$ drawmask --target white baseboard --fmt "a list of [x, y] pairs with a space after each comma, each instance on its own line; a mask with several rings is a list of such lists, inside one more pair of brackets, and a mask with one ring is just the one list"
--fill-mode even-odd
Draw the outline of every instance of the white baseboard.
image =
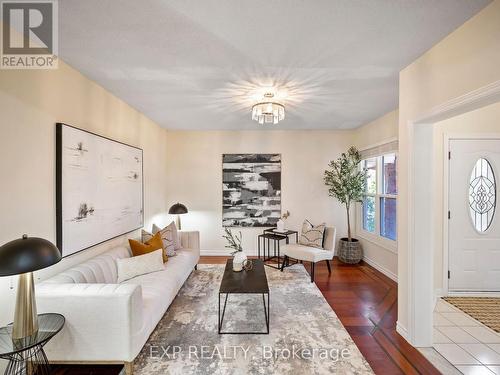
[[400, 334], [405, 340], [409, 342], [408, 335], [409, 337], [407, 329], [398, 321], [396, 323], [396, 332]]
[[434, 307], [435, 307], [438, 300], [439, 299], [444, 296], [443, 290], [440, 288], [438, 288], [434, 290]]
[[231, 251], [229, 250], [200, 250], [200, 255], [203, 256], [230, 256]]
[[[233, 250], [227, 249], [223, 249], [225, 250], [200, 250], [200, 255], [203, 256], [230, 256], [232, 251]], [[247, 256], [256, 256], [258, 255], [256, 250], [254, 251], [246, 251], [247, 250], [244, 251]]]
[[363, 260], [370, 265], [397, 283], [398, 281], [398, 276], [378, 263], [369, 258], [363, 256]]

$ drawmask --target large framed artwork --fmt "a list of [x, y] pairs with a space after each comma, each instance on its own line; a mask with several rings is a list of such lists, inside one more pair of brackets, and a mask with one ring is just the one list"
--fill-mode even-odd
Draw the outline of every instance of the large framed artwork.
[[223, 226], [248, 227], [270, 227], [275, 226], [281, 215], [281, 154], [223, 154]]
[[143, 153], [141, 149], [100, 136], [62, 123], [56, 123], [56, 187], [57, 245], [63, 256], [67, 256], [113, 238], [143, 227]]

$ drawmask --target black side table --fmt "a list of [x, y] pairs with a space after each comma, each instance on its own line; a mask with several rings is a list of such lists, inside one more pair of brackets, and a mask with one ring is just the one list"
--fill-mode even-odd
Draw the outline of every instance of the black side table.
[[[258, 236], [258, 258], [261, 259], [261, 244], [262, 242], [263, 257], [263, 261], [266, 262], [275, 259], [277, 260], [277, 266], [272, 265], [267, 263], [264, 265], [277, 269], [281, 269], [280, 264], [281, 260], [280, 249], [280, 241], [285, 240], [287, 245], [289, 242], [289, 237], [295, 234], [296, 242], [298, 242], [298, 231], [287, 230], [286, 232], [278, 232], [273, 228], [264, 230], [264, 233]], [[273, 244], [273, 255], [271, 255], [271, 240]], [[267, 256], [265, 255], [267, 250]]]
[[63, 327], [65, 323], [65, 319], [63, 315], [54, 313], [38, 314], [39, 331], [33, 335], [22, 339], [12, 339], [12, 325], [0, 328], [0, 358], [8, 360], [9, 362], [4, 374], [7, 375], [20, 375], [25, 374], [50, 375], [50, 365], [43, 349], [44, 345], [58, 333]]
[[297, 244], [298, 242], [298, 231], [291, 230], [287, 230], [284, 232], [278, 232], [275, 228], [264, 229], [264, 233], [271, 233], [279, 235], [287, 238], [287, 245], [289, 242], [289, 238], [290, 236], [295, 235], [295, 240]]

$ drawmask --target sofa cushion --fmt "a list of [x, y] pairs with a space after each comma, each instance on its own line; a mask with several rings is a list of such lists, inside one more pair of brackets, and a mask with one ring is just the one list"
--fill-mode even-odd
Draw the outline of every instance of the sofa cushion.
[[88, 260], [74, 267], [64, 271], [51, 278], [44, 281], [46, 283], [68, 284], [69, 283], [96, 283], [113, 284], [117, 282], [117, 270], [116, 259], [130, 258], [131, 254], [130, 250], [125, 247], [116, 247], [102, 254]]
[[290, 244], [284, 245], [281, 249], [283, 254], [295, 259], [305, 260], [303, 261], [318, 262], [324, 260], [329, 260], [333, 259], [333, 251], [319, 249], [314, 247], [306, 246], [298, 244]]
[[143, 275], [124, 281], [122, 284], [131, 284], [140, 285], [142, 292], [142, 297], [143, 317], [146, 319], [145, 324], [151, 330], [154, 328], [164, 314], [166, 310], [175, 297], [177, 292], [179, 289], [177, 284], [173, 278], [173, 274], [175, 271], [170, 267], [166, 267], [171, 263], [169, 262], [164, 265], [165, 269], [161, 271]]
[[180, 249], [175, 257], [169, 258], [169, 262], [165, 263], [163, 271], [142, 275], [125, 281], [121, 284], [136, 284], [142, 287], [143, 305], [145, 312], [145, 316], [150, 316], [150, 323], [153, 329], [164, 314], [165, 311], [171, 303], [197, 263], [198, 257], [195, 251], [188, 249]]

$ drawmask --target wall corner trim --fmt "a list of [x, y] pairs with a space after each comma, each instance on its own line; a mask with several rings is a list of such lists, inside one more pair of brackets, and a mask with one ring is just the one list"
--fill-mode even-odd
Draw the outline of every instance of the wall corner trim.
[[[407, 198], [408, 202], [407, 213], [408, 228], [406, 269], [407, 273], [407, 286], [406, 291], [400, 291], [408, 296], [408, 332], [409, 342], [414, 346], [427, 346], [432, 343], [432, 313], [435, 301], [434, 288], [432, 284], [433, 276], [429, 277], [429, 265], [433, 270], [434, 233], [427, 219], [435, 213], [436, 208], [431, 206], [427, 201], [422, 205], [422, 197], [431, 198], [437, 193], [429, 189], [428, 181], [432, 181], [434, 176], [431, 169], [425, 167], [431, 164], [429, 149], [429, 140], [435, 123], [500, 101], [500, 80], [499, 80], [444, 102], [407, 121], [406, 125], [402, 124], [400, 118], [400, 126], [406, 126], [408, 134], [407, 157]], [[415, 154], [423, 156], [416, 160]], [[421, 182], [426, 180], [427, 186]]]
[[404, 339], [408, 341], [408, 332], [406, 328], [398, 321], [396, 323], [396, 332], [401, 335]]

